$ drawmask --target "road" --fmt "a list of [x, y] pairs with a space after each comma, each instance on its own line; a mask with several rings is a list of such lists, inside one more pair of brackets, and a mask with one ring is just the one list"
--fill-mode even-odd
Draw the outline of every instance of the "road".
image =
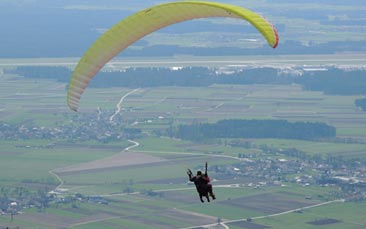
[[130, 95], [138, 91], [140, 89], [138, 88], [136, 89], [135, 89], [129, 92], [122, 96], [120, 100], [117, 104], [116, 106], [116, 110], [114, 114], [111, 116], [110, 116], [109, 120], [112, 121], [113, 121], [114, 117], [118, 114], [120, 113], [122, 106], [122, 104], [125, 98]]
[[61, 178], [62, 177], [60, 177], [53, 171], [57, 170], [55, 169], [48, 171], [51, 175], [55, 176], [58, 181], [59, 181], [59, 185], [57, 185], [57, 187], [52, 191], [56, 192], [59, 188], [60, 190], [61, 186], [65, 183], [64, 182]]
[[[329, 55], [278, 55], [274, 56], [270, 55], [264, 56], [209, 56], [205, 57], [193, 56], [154, 57], [148, 58], [139, 57], [135, 58], [132, 57], [116, 58], [106, 64], [105, 69], [111, 69], [109, 70], [131, 67], [153, 67], [200, 66], [215, 67], [230, 66], [253, 65], [266, 65], [276, 67], [292, 66], [297, 65], [301, 66], [308, 65], [340, 65], [345, 66], [349, 65], [366, 67], [366, 54], [331, 54]], [[39, 58], [17, 59], [0, 59], [0, 67], [33, 66], [64, 66], [74, 68], [79, 60], [79, 58], [73, 58]]]

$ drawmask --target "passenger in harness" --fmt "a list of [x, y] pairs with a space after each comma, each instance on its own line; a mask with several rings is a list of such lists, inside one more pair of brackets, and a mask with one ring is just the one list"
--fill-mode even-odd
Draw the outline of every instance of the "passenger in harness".
[[201, 201], [202, 203], [204, 202], [203, 197], [206, 197], [208, 203], [209, 201], [210, 203], [209, 195], [211, 196], [214, 201], [216, 198], [213, 192], [212, 185], [211, 183], [210, 185], [210, 179], [207, 173], [207, 163], [206, 161], [205, 168], [205, 172], [206, 173], [202, 174], [202, 171], [197, 171], [197, 172], [196, 176], [193, 176], [193, 174], [191, 170], [189, 169], [187, 170], [187, 174], [189, 177], [189, 181], [194, 182], [195, 185]]

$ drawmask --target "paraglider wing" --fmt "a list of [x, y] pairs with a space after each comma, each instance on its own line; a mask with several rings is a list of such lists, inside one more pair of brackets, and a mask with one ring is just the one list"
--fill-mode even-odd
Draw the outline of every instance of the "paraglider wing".
[[77, 111], [80, 98], [89, 82], [94, 76], [106, 63], [123, 50], [136, 41], [145, 36], [159, 29], [175, 23], [198, 18], [217, 17], [226, 17], [242, 19], [247, 21], [255, 27], [264, 37], [270, 46], [274, 48], [278, 45], [278, 35], [276, 29], [260, 15], [242, 7], [222, 3], [212, 2], [188, 1], [186, 2], [175, 2], [158, 5], [141, 11], [134, 14], [119, 22], [97, 39], [88, 49], [77, 65], [70, 80], [67, 98], [67, 102], [70, 109]]

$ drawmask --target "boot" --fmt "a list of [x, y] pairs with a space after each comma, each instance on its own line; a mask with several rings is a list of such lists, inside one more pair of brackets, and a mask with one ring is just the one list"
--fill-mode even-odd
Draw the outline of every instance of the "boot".
[[214, 201], [216, 199], [215, 195], [212, 193], [210, 193], [210, 195]]

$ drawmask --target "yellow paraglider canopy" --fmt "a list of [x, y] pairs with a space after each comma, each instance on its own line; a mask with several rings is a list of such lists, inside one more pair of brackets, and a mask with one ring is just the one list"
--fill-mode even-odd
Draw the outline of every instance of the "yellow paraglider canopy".
[[276, 29], [260, 15], [245, 8], [238, 6], [216, 2], [190, 1], [172, 2], [151, 7], [136, 13], [119, 22], [98, 38], [88, 49], [77, 65], [70, 80], [67, 98], [67, 102], [70, 109], [77, 111], [80, 98], [89, 82], [104, 65], [115, 56], [130, 45], [141, 38], [159, 29], [175, 23], [198, 18], [219, 17], [226, 17], [242, 19], [247, 21], [255, 27], [264, 37], [270, 46], [274, 48], [278, 45], [278, 35]]

